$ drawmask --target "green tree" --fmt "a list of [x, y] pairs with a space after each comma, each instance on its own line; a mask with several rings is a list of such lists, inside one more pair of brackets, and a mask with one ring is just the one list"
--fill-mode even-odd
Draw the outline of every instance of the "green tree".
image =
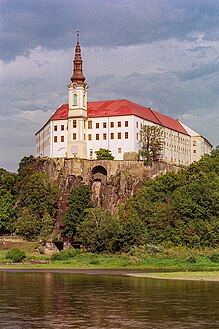
[[31, 212], [42, 218], [45, 213], [48, 213], [53, 218], [56, 210], [56, 206], [58, 190], [57, 184], [52, 183], [49, 179], [47, 174], [43, 173], [33, 173], [35, 174], [27, 175], [24, 179], [24, 177], [18, 182], [19, 186], [19, 191], [17, 197], [17, 211], [19, 212], [21, 208], [26, 208], [31, 209]]
[[91, 191], [89, 187], [84, 185], [80, 186], [72, 189], [69, 195], [69, 204], [68, 209], [62, 221], [63, 227], [62, 231], [64, 236], [71, 240], [73, 240], [75, 235], [76, 235], [77, 230], [77, 226], [84, 220], [85, 216], [85, 210], [88, 208], [92, 207], [91, 198]]
[[34, 157], [35, 156], [32, 155], [28, 156], [24, 156], [19, 163], [18, 168], [18, 174], [22, 174], [26, 167], [30, 165]]
[[42, 225], [42, 221], [33, 211], [32, 213], [32, 209], [26, 208], [22, 208], [18, 217], [14, 224], [15, 229], [17, 234], [18, 234], [29, 240], [34, 239], [39, 236], [41, 229]]
[[13, 197], [10, 192], [6, 192], [5, 194], [1, 195], [0, 196], [0, 233], [2, 234], [6, 232], [10, 232], [12, 229], [13, 213], [14, 215], [13, 206]]
[[114, 157], [111, 153], [111, 151], [103, 148], [101, 148], [97, 151], [95, 151], [95, 153], [97, 157], [98, 160], [113, 160], [114, 158]]
[[162, 148], [163, 150], [162, 133], [162, 128], [157, 126], [152, 126], [144, 125], [140, 131], [140, 136], [139, 145], [140, 149], [139, 152], [140, 156], [144, 158], [146, 162], [146, 164], [151, 164], [152, 161], [157, 161], [160, 159]]
[[86, 210], [86, 215], [84, 220], [78, 227], [78, 231], [80, 240], [85, 247], [93, 252], [115, 252], [120, 250], [119, 242], [120, 243], [118, 238], [121, 227], [119, 220], [115, 217], [111, 215], [110, 211], [105, 211], [98, 207], [90, 209]]

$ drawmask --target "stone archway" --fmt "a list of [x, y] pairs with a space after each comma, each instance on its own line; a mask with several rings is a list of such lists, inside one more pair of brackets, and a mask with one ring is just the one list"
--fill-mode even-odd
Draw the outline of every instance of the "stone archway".
[[107, 174], [107, 170], [105, 169], [106, 168], [100, 165], [98, 165], [96, 166], [92, 169], [92, 182], [99, 181], [103, 183], [106, 182]]
[[101, 206], [101, 186], [106, 183], [107, 175], [107, 171], [103, 166], [99, 165], [98, 165], [94, 167], [91, 172], [92, 182], [92, 187], [91, 185], [92, 191], [92, 199], [93, 203], [99, 206], [100, 204]]

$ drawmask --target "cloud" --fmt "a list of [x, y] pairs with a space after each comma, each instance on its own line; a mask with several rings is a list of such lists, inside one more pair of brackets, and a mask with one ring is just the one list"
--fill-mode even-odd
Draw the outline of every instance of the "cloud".
[[102, 47], [109, 48], [132, 45], [146, 44], [155, 41], [173, 38], [183, 40], [194, 39], [194, 34], [190, 31], [204, 34], [205, 40], [215, 40], [218, 36], [218, 18], [217, 13], [219, 9], [219, 4], [217, 0], [194, 0], [190, 1], [180, 0], [174, 2], [170, 0], [161, 1], [159, 0], [150, 1], [138, 0], [133, 1], [129, 0], [113, 0], [107, 1], [97, 0], [85, 0], [81, 1], [73, 0], [48, 0], [44, 1], [32, 0], [33, 1], [25, 0], [1, 0], [1, 15], [2, 27], [1, 32], [2, 44], [0, 58], [5, 61], [10, 61], [21, 55], [29, 56], [30, 50], [40, 46], [52, 50], [68, 49], [74, 44], [75, 38], [75, 31], [79, 28], [82, 34], [84, 46], [89, 47]]

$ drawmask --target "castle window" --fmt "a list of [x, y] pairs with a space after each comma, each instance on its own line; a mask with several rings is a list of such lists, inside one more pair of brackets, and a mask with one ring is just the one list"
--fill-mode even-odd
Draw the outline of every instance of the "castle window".
[[193, 141], [193, 146], [196, 146], [196, 141]]
[[99, 134], [96, 134], [96, 140], [99, 140]]
[[121, 132], [119, 132], [117, 137], [119, 138], [117, 139], [121, 139]]
[[138, 141], [138, 133], [136, 133], [136, 138]]
[[77, 106], [77, 94], [73, 94], [73, 106]]
[[122, 152], [121, 148], [118, 148], [118, 153], [121, 153]]
[[86, 140], [86, 134], [84, 134], [84, 140]]
[[196, 154], [196, 150], [193, 150], [193, 153]]
[[61, 136], [61, 142], [64, 142], [64, 136]]
[[84, 119], [84, 129], [86, 129], [86, 121]]
[[136, 122], [136, 128], [138, 128], [138, 122]]
[[76, 133], [73, 133], [73, 140], [76, 140]]
[[111, 133], [110, 136], [111, 139], [114, 139], [114, 133]]
[[61, 131], [64, 131], [64, 125], [61, 125]]
[[128, 121], [125, 121], [125, 127], [128, 127]]
[[96, 123], [96, 129], [99, 129], [99, 123]]
[[93, 151], [94, 150], [90, 149], [90, 160], [94, 159], [93, 158]]
[[107, 126], [106, 122], [103, 122], [103, 128], [107, 128]]
[[54, 131], [57, 131], [57, 125], [54, 126]]
[[103, 140], [106, 140], [107, 138], [107, 134], [105, 132], [103, 135]]
[[121, 121], [118, 121], [117, 126], [120, 127], [121, 127]]
[[129, 138], [128, 133], [129, 132], [125, 132], [125, 139], [128, 139]]
[[114, 122], [110, 122], [110, 127], [113, 128], [114, 126]]
[[92, 121], [88, 121], [88, 129], [92, 129]]
[[90, 134], [88, 134], [88, 140], [91, 141], [92, 139], [92, 135]]
[[54, 143], [58, 142], [57, 141], [57, 136], [54, 136]]
[[140, 127], [142, 130], [142, 124], [141, 122]]
[[73, 120], [73, 128], [76, 128], [77, 126], [77, 120]]
[[83, 95], [83, 105], [85, 108], [86, 102], [86, 100], [85, 102], [86, 98], [84, 93]]

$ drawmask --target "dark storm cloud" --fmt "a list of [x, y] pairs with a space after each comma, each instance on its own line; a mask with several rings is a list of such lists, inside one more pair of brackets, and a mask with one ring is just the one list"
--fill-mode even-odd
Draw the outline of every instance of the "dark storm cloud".
[[5, 61], [11, 61], [18, 55], [22, 54], [27, 55], [31, 49], [40, 46], [50, 49], [66, 49], [73, 46], [75, 39], [75, 31], [79, 28], [83, 37], [83, 46], [94, 47], [92, 46], [111, 47], [115, 47], [125, 45], [131, 45], [152, 42], [156, 40], [172, 38], [178, 38], [183, 39], [194, 38], [194, 36], [189, 34], [194, 31], [204, 32], [206, 39], [218, 38], [218, 20], [219, 4], [218, 0], [181, 1], [159, 0], [150, 1], [140, 0], [110, 0], [106, 1], [100, 0], [52, 0], [48, 0], [44, 1], [40, 0], [1, 0], [1, 36], [2, 42], [0, 58]]
[[[184, 81], [198, 79], [209, 75], [214, 73], [219, 72], [219, 61], [217, 64], [217, 62], [215, 63], [211, 63], [204, 65], [200, 66], [196, 69], [187, 71], [179, 72], [176, 73], [176, 76], [180, 79], [178, 80]], [[219, 95], [219, 91], [218, 89], [218, 93]]]

